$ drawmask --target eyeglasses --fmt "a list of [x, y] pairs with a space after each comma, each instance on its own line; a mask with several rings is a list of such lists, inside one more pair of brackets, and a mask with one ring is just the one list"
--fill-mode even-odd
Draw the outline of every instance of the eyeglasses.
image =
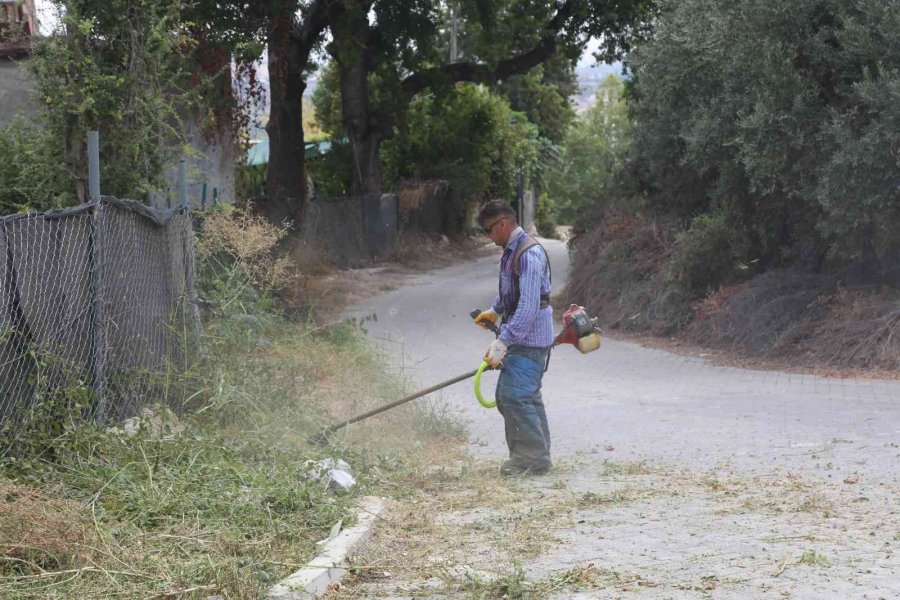
[[482, 230], [485, 235], [490, 235], [491, 232], [494, 226], [505, 219], [507, 217], [501, 217], [501, 218], [495, 221], [490, 225], [486, 227], [483, 227]]

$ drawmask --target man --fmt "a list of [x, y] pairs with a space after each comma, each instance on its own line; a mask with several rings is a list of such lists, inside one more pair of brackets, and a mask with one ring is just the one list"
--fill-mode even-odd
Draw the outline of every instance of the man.
[[553, 341], [552, 309], [549, 305], [550, 287], [549, 261], [545, 249], [518, 225], [515, 211], [509, 203], [497, 200], [487, 203], [479, 212], [478, 221], [484, 232], [495, 244], [505, 249], [500, 262], [499, 292], [490, 309], [476, 316], [476, 323], [486, 328], [502, 319], [499, 336], [487, 349], [484, 360], [493, 366], [502, 365], [496, 392], [497, 407], [504, 419], [509, 458], [501, 467], [501, 475], [544, 474], [551, 466], [549, 429], [541, 391], [541, 382]]

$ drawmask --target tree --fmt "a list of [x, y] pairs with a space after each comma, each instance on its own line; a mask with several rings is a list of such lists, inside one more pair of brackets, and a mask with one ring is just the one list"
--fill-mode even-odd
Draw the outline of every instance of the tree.
[[635, 72], [633, 114], [636, 124], [634, 166], [652, 207], [687, 222], [700, 213], [722, 211], [730, 228], [743, 240], [745, 257], [763, 268], [789, 263], [802, 253], [814, 264], [821, 260], [824, 248], [815, 227], [822, 211], [813, 196], [817, 168], [831, 151], [820, 135], [832, 109], [840, 109], [842, 90], [850, 73], [834, 51], [841, 0], [805, 0], [787, 3], [777, 0], [755, 0], [740, 5], [711, 3], [704, 0], [687, 0], [681, 3], [668, 2], [653, 41], [636, 50], [630, 58]]
[[305, 214], [307, 192], [302, 107], [302, 99], [308, 73], [313, 67], [310, 60], [311, 55], [327, 27], [333, 23], [340, 11], [341, 5], [337, 0], [314, 0], [308, 4], [301, 4], [296, 0], [271, 0], [266, 3], [268, 23], [267, 34], [268, 62], [270, 77], [270, 114], [266, 129], [269, 138], [270, 150], [265, 190], [266, 196], [261, 209], [271, 220], [278, 221], [288, 218], [298, 223], [302, 222]]
[[900, 288], [900, 240], [897, 235], [900, 225], [900, 162], [897, 158], [897, 132], [900, 126], [900, 1], [858, 0], [841, 20], [842, 26], [836, 35], [842, 64], [856, 65], [856, 77], [846, 90], [844, 110], [832, 113], [829, 120], [823, 124], [824, 137], [833, 149], [827, 160], [818, 165], [815, 195], [825, 214], [818, 229], [832, 240], [831, 255], [856, 263], [856, 268], [865, 279], [887, 283]]
[[586, 209], [595, 211], [609, 203], [608, 195], [631, 149], [631, 124], [628, 116], [622, 80], [610, 74], [597, 88], [595, 104], [576, 120], [568, 132], [562, 145], [563, 149], [559, 168], [553, 170], [549, 178], [548, 192], [557, 205], [561, 223], [575, 223]]
[[[142, 197], [145, 191], [159, 184], [164, 165], [180, 152], [184, 140], [178, 127], [181, 107], [192, 106], [193, 98], [188, 89], [185, 62], [174, 59], [181, 52], [189, 52], [193, 42], [184, 34], [180, 3], [156, 3], [150, 0], [95, 2], [88, 0], [61, 0], [56, 3], [65, 7], [65, 16], [60, 29], [39, 44], [31, 64], [37, 79], [37, 93], [45, 108], [44, 129], [36, 138], [43, 141], [43, 154], [36, 158], [51, 165], [52, 181], [41, 178], [41, 169], [33, 169], [35, 187], [58, 198], [57, 204], [72, 204], [86, 200], [86, 135], [88, 130], [99, 130], [103, 142], [101, 174], [105, 193], [126, 197]], [[66, 177], [60, 177], [60, 164]]]
[[900, 2], [869, 0], [755, 0], [739, 3], [718, 3], [705, 0], [665, 1], [654, 40], [642, 45], [628, 57], [636, 75], [630, 90], [635, 144], [630, 171], [639, 178], [641, 200], [658, 214], [673, 216], [686, 224], [696, 222], [699, 214], [723, 219], [737, 255], [760, 270], [793, 264], [816, 271], [828, 268], [852, 270], [856, 278], [900, 285], [900, 244], [895, 233], [900, 227], [900, 167], [896, 158], [896, 131], [900, 124], [900, 51]]
[[515, 192], [517, 169], [535, 162], [539, 148], [537, 126], [530, 122], [524, 114], [513, 111], [504, 97], [481, 85], [461, 84], [451, 88], [447, 93], [422, 95], [413, 100], [397, 135], [385, 143], [382, 153], [387, 174], [393, 181], [405, 177], [451, 179], [462, 196], [479, 201], [499, 197], [509, 197]]
[[437, 3], [415, 0], [346, 0], [332, 29], [333, 41], [327, 49], [338, 65], [344, 131], [348, 137], [353, 158], [351, 193], [366, 197], [370, 251], [374, 256], [381, 252], [381, 234], [378, 219], [378, 196], [381, 191], [380, 145], [391, 137], [416, 95], [427, 89], [464, 82], [492, 85], [529, 71], [558, 54], [570, 57], [579, 56], [588, 39], [595, 37], [604, 39], [604, 56], [616, 57], [629, 47], [633, 40], [645, 33], [652, 3], [638, 0], [623, 0], [611, 3], [585, 0], [568, 0], [551, 4], [506, 0], [461, 3], [459, 14], [467, 32], [465, 62], [447, 63], [433, 49], [441, 47], [435, 41], [444, 18]]
[[321, 44], [325, 32], [334, 22], [341, 9], [341, 0], [266, 0], [258, 2], [247, 2], [240, 0], [196, 0], [188, 8], [191, 19], [202, 31], [202, 37], [223, 49], [241, 65], [250, 77], [255, 77], [252, 65], [266, 48], [269, 77], [269, 116], [266, 126], [269, 142], [269, 156], [263, 196], [256, 199], [255, 207], [275, 223], [289, 220], [299, 224], [304, 220], [308, 193], [305, 163], [305, 143], [303, 127], [303, 95], [308, 75], [317, 66], [311, 55]]

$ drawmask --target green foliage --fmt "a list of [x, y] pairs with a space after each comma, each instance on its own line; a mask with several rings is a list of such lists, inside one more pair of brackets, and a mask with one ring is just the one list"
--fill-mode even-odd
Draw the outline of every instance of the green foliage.
[[[179, 130], [179, 109], [189, 105], [184, 91], [178, 88], [185, 82], [185, 74], [176, 58], [182, 47], [189, 47], [189, 39], [179, 34], [181, 3], [162, 3], [149, 0], [102, 2], [57, 0], [57, 4], [65, 6], [65, 16], [61, 29], [40, 43], [31, 64], [37, 79], [37, 93], [46, 108], [44, 121], [48, 137], [54, 141], [46, 147], [45, 164], [60, 164], [72, 177], [83, 182], [86, 177], [86, 134], [91, 128], [101, 133], [101, 177], [104, 194], [141, 198], [145, 190], [158, 183], [164, 166], [173, 156], [181, 152], [182, 135]], [[62, 187], [52, 196], [72, 199], [73, 182], [52, 180]], [[178, 95], [178, 105], [172, 98]]]
[[518, 167], [532, 165], [538, 158], [537, 129], [522, 114], [512, 111], [505, 99], [478, 85], [458, 85], [446, 94], [419, 97], [411, 104], [406, 121], [397, 137], [385, 144], [383, 151], [387, 179], [441, 177], [454, 181], [470, 201], [481, 201], [489, 198], [513, 196]]
[[315, 119], [319, 129], [335, 138], [344, 137], [344, 130], [342, 120], [339, 74], [336, 61], [329, 61], [325, 67], [319, 70], [317, 85], [312, 94], [312, 102], [315, 113]]
[[674, 250], [667, 264], [668, 280], [693, 297], [703, 296], [733, 278], [735, 273], [735, 261], [730, 231], [722, 214], [706, 214], [697, 217], [692, 221], [689, 229], [677, 238]]
[[266, 165], [259, 165], [239, 164], [235, 166], [235, 198], [238, 200], [248, 200], [261, 197], [264, 192]]
[[577, 82], [572, 63], [560, 55], [556, 55], [547, 62], [525, 74], [511, 77], [498, 85], [496, 91], [507, 98], [512, 109], [525, 114], [530, 122], [536, 125], [540, 136], [558, 145], [564, 140], [567, 131], [575, 118], [575, 111], [568, 99], [577, 92]]
[[26, 461], [23, 466], [30, 468], [35, 457], [40, 457], [46, 460], [53, 460], [57, 458], [56, 448], [47, 441], [58, 439], [72, 429], [74, 424], [91, 415], [96, 398], [90, 386], [79, 380], [73, 380], [62, 386], [56, 377], [52, 382], [48, 376], [53, 372], [41, 359], [35, 358], [35, 369], [31, 378], [35, 386], [33, 406], [28, 415], [21, 418], [5, 418], [0, 426], [0, 438], [3, 442], [5, 456], [12, 461], [19, 459], [18, 467], [23, 468], [22, 460]]
[[315, 187], [315, 193], [318, 198], [339, 197], [348, 195], [350, 190], [352, 157], [349, 145], [346, 141], [338, 141], [333, 137], [330, 151], [321, 156], [306, 162], [306, 167]]
[[77, 204], [78, 200], [70, 173], [62, 161], [53, 159], [59, 148], [58, 141], [50, 131], [18, 121], [4, 129], [0, 129], [0, 214], [8, 214], [30, 210], [40, 211]]
[[653, 210], [686, 221], [699, 214], [720, 210], [746, 241], [748, 255], [764, 269], [799, 261], [809, 269], [818, 269], [827, 255], [838, 265], [861, 261], [867, 278], [900, 283], [900, 273], [892, 266], [900, 254], [894, 233], [900, 226], [900, 203], [896, 183], [900, 173], [892, 140], [900, 119], [896, 99], [900, 97], [898, 3], [869, 0], [755, 0], [738, 4], [690, 0], [665, 3], [654, 40], [638, 48], [629, 58], [636, 75], [630, 90], [636, 144], [629, 171], [639, 179], [642, 195]]
[[595, 104], [576, 120], [566, 135], [558, 169], [551, 170], [548, 180], [548, 191], [558, 205], [560, 220], [564, 223], [575, 223], [587, 211], [594, 211], [609, 204], [611, 191], [631, 148], [631, 124], [628, 118], [623, 84], [619, 78], [611, 75], [597, 88]]
[[900, 126], [900, 3], [858, 0], [836, 36], [841, 45], [843, 58], [856, 64], [860, 70], [847, 91], [847, 110], [832, 115], [824, 131], [834, 148], [827, 160], [819, 166], [816, 194], [826, 216], [820, 224], [820, 230], [834, 240], [833, 251], [836, 256], [863, 261], [861, 266], [874, 277], [881, 277], [900, 288], [900, 241], [896, 233], [900, 227], [900, 163], [897, 159], [896, 132]]
[[36, 94], [44, 108], [35, 120], [41, 127], [17, 124], [0, 133], [0, 211], [37, 210], [75, 204], [85, 199], [87, 172], [86, 137], [89, 130], [100, 131], [101, 190], [103, 194], [141, 199], [147, 190], [160, 188], [165, 168], [187, 152], [181, 119], [189, 114], [199, 117], [207, 132], [234, 127], [240, 120], [231, 92], [229, 53], [238, 61], [247, 61], [259, 55], [259, 23], [240, 13], [250, 10], [234, 2], [153, 2], [149, 0], [99, 2], [95, 0], [52, 0], [54, 6], [63, 17], [56, 31], [40, 40], [28, 65], [36, 80]]
[[557, 238], [557, 234], [556, 230], [557, 224], [557, 211], [554, 201], [545, 193], [541, 193], [538, 199], [536, 222], [536, 226], [539, 234], [544, 237], [553, 239]]

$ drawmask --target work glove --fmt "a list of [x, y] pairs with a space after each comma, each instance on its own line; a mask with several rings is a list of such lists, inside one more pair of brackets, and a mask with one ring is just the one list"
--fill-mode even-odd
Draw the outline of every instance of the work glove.
[[503, 361], [507, 353], [507, 346], [498, 338], [489, 345], [484, 356], [484, 361], [488, 363], [493, 368], [497, 368]]
[[491, 308], [478, 314], [474, 321], [476, 324], [485, 329], [491, 329], [491, 325], [496, 326], [500, 316], [493, 308]]

